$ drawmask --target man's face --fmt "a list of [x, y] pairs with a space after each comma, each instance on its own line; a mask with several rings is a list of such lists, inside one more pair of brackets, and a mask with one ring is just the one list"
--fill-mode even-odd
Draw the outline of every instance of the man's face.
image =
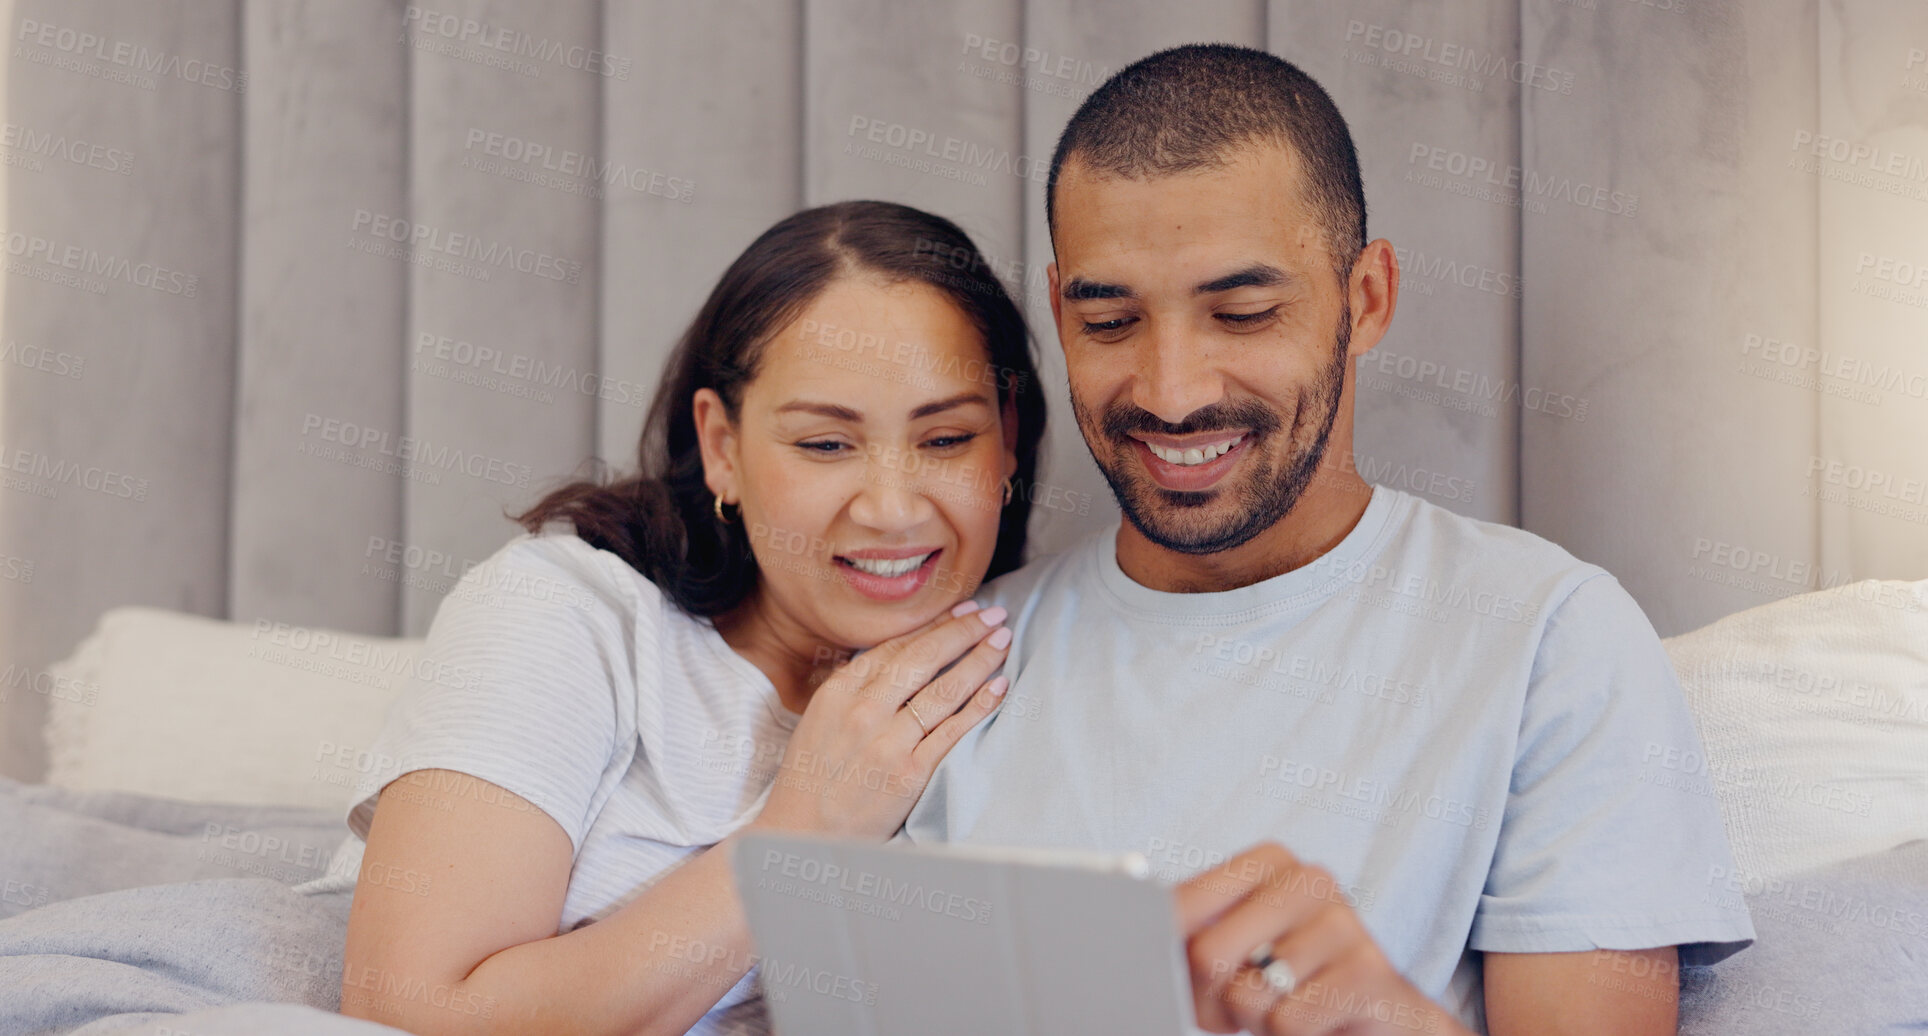
[[1317, 470], [1338, 413], [1347, 370], [1351, 314], [1325, 233], [1302, 198], [1297, 157], [1277, 144], [1243, 146], [1221, 167], [1144, 181], [1095, 175], [1074, 155], [1061, 171], [1056, 202], [1056, 257], [1050, 276], [1053, 307], [1067, 363], [1074, 413], [1089, 447], [1131, 523], [1150, 541], [1174, 552], [1206, 554], [1237, 548], [1290, 513]]

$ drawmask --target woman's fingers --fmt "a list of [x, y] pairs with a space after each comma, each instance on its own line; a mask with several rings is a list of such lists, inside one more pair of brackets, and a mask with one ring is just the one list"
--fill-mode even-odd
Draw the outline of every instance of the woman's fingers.
[[949, 669], [910, 698], [902, 715], [911, 722], [903, 726], [905, 737], [902, 747], [908, 750], [957, 711], [1005, 661], [1013, 635], [1009, 627], [999, 627], [980, 640]]
[[[900, 825], [934, 764], [969, 727], [996, 708], [996, 695], [982, 695], [982, 705], [958, 707], [1002, 662], [1013, 636], [1001, 625], [1007, 614], [1003, 607], [981, 608], [968, 600], [923, 626], [861, 653], [842, 665], [820, 686], [789, 741], [770, 796], [758, 817], [758, 823], [828, 833], [886, 835]], [[923, 761], [914, 754], [925, 734], [952, 723]], [[902, 707], [916, 697], [916, 716]]]
[[933, 628], [904, 635], [857, 656], [846, 666], [855, 694], [893, 712], [932, 682], [937, 674], [993, 632], [1006, 617], [1006, 609], [1000, 606], [953, 615]]
[[994, 712], [1008, 689], [1008, 677], [999, 675], [980, 687], [962, 707], [938, 724], [912, 750], [911, 757], [918, 767], [920, 775], [928, 775], [969, 730]]

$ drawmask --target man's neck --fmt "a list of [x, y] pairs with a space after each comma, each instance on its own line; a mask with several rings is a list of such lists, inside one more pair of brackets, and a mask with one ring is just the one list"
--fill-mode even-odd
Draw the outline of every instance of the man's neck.
[[1219, 592], [1250, 585], [1306, 565], [1336, 547], [1361, 519], [1372, 495], [1372, 487], [1350, 471], [1325, 471], [1317, 475], [1286, 516], [1271, 527], [1238, 547], [1203, 555], [1186, 554], [1157, 545], [1145, 537], [1129, 520], [1121, 521], [1116, 540], [1116, 556], [1120, 568], [1131, 580], [1156, 591], [1180, 593]]

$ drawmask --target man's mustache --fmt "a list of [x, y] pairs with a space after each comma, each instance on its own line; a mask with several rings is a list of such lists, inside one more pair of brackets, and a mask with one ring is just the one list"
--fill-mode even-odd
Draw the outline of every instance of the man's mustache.
[[1221, 430], [1246, 430], [1257, 440], [1282, 427], [1282, 421], [1272, 409], [1255, 401], [1245, 400], [1211, 405], [1194, 411], [1179, 423], [1169, 423], [1142, 409], [1129, 404], [1120, 404], [1107, 409], [1101, 423], [1102, 430], [1109, 440], [1124, 440], [1134, 432], [1181, 436]]

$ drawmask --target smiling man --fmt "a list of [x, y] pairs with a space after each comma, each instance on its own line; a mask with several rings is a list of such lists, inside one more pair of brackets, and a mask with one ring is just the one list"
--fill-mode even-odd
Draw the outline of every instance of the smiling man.
[[1496, 1036], [1656, 1036], [1675, 1032], [1679, 965], [1713, 964], [1753, 941], [1749, 916], [1708, 881], [1734, 868], [1714, 798], [1664, 761], [1699, 757], [1700, 740], [1663, 647], [1637, 605], [1608, 573], [1527, 532], [1467, 518], [1359, 477], [1351, 462], [1355, 360], [1383, 337], [1396, 309], [1400, 276], [1390, 243], [1366, 238], [1364, 198], [1349, 130], [1323, 90], [1289, 62], [1247, 48], [1196, 44], [1157, 53], [1123, 69], [1086, 99], [1059, 140], [1046, 197], [1055, 255], [1048, 277], [1077, 423], [1120, 503], [1124, 520], [1071, 550], [1004, 577], [979, 595], [1010, 608], [1012, 701], [949, 754], [905, 825], [906, 838], [1141, 851], [1178, 890], [1199, 1026], [1270, 1034], [1490, 1032]]

